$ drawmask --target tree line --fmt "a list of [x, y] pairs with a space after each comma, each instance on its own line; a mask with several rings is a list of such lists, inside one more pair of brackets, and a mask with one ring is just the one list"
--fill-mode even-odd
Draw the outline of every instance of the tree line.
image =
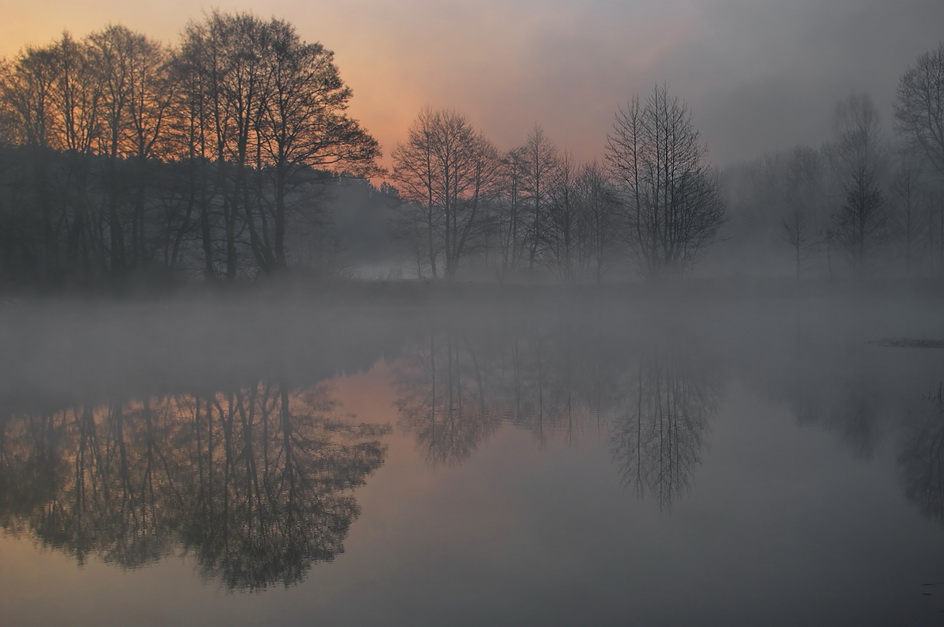
[[317, 229], [320, 217], [312, 188], [330, 169], [364, 175], [378, 172], [379, 143], [345, 112], [352, 92], [341, 80], [331, 52], [320, 44], [304, 42], [290, 24], [278, 19], [262, 20], [252, 15], [215, 12], [185, 28], [176, 47], [170, 48], [122, 26], [110, 26], [77, 41], [67, 33], [46, 47], [29, 47], [0, 67], [0, 204], [2, 267], [7, 279], [45, 282], [88, 281], [198, 268], [209, 279], [275, 272], [290, 264], [289, 240], [300, 231]]
[[809, 276], [848, 276], [863, 278], [879, 274], [913, 276], [944, 276], [944, 43], [922, 55], [900, 77], [894, 108], [894, 126], [891, 135], [886, 132], [874, 102], [868, 94], [854, 93], [834, 106], [832, 137], [820, 146], [799, 146], [725, 169], [724, 186], [729, 201], [732, 228], [729, 234], [743, 256], [762, 258], [761, 248], [788, 250], [793, 274], [798, 278]]
[[[689, 272], [707, 256], [726, 273], [793, 274], [796, 278], [841, 276], [862, 279], [877, 275], [944, 276], [944, 44], [920, 56], [900, 78], [895, 105], [894, 134], [887, 135], [872, 97], [856, 92], [834, 105], [832, 136], [819, 147], [802, 146], [717, 170], [712, 169], [687, 105], [658, 84], [646, 98], [635, 97], [616, 112], [601, 160], [578, 165], [570, 153], [558, 149], [539, 126], [533, 127], [522, 146], [503, 152], [456, 111], [423, 109], [410, 129], [407, 140], [394, 148], [392, 177], [408, 206], [401, 224], [420, 275], [453, 277], [462, 257], [485, 266], [499, 277], [548, 267], [561, 281], [600, 280], [607, 271], [632, 269], [646, 278], [674, 277]], [[725, 245], [708, 250], [720, 236]]]
[[568, 151], [560, 151], [538, 125], [531, 129], [524, 144], [503, 153], [462, 115], [450, 110], [422, 110], [409, 130], [407, 140], [394, 148], [392, 177], [407, 204], [401, 225], [404, 238], [410, 243], [418, 274], [453, 277], [463, 258], [474, 258], [499, 277], [549, 268], [560, 281], [601, 280], [609, 267], [632, 265], [647, 278], [674, 276], [689, 271], [724, 222], [725, 206], [716, 176], [706, 162], [706, 149], [693, 125], [688, 105], [658, 85], [647, 99], [635, 98], [617, 113], [603, 160], [580, 165]]
[[[901, 77], [895, 109], [895, 139], [885, 135], [875, 105], [867, 95], [855, 94], [835, 106], [834, 136], [821, 147], [799, 147], [719, 170], [712, 168], [687, 104], [661, 85], [616, 111], [601, 159], [581, 164], [535, 124], [522, 145], [504, 151], [458, 111], [423, 108], [392, 153], [389, 173], [377, 165], [382, 152], [376, 140], [346, 113], [352, 94], [341, 78], [329, 49], [303, 41], [289, 23], [245, 13], [214, 13], [185, 27], [176, 46], [170, 48], [121, 26], [110, 26], [77, 41], [67, 34], [46, 47], [28, 47], [0, 68], [0, 281], [31, 283], [97, 282], [129, 277], [199, 275], [211, 280], [271, 275], [327, 257], [332, 220], [325, 183], [346, 174], [360, 178], [378, 201], [377, 219], [385, 221], [391, 204], [400, 206], [388, 229], [417, 277], [449, 278], [474, 269], [501, 280], [551, 274], [562, 282], [601, 281], [607, 275], [665, 278], [689, 273], [706, 255], [738, 272], [752, 271], [763, 258], [797, 276], [869, 276], [878, 271], [944, 275], [944, 45], [920, 57]], [[347, 246], [357, 248], [357, 232], [346, 231]], [[386, 175], [389, 180], [376, 189], [367, 180]], [[708, 251], [720, 234], [726, 245]]]

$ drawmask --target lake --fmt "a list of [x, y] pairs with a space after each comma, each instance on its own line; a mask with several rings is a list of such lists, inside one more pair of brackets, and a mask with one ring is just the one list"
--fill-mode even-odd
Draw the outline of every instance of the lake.
[[625, 625], [934, 625], [944, 621], [944, 297], [909, 289], [772, 291], [586, 288], [446, 286], [412, 283], [126, 299], [35, 299], [3, 303], [0, 314], [0, 619], [3, 625]]

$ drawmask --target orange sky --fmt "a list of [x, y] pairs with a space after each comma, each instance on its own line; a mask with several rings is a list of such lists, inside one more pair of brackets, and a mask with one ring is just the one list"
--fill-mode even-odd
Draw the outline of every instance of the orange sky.
[[67, 28], [76, 38], [115, 22], [173, 45], [188, 19], [200, 20], [205, 9], [250, 10], [263, 18], [274, 16], [293, 22], [303, 40], [318, 41], [334, 51], [343, 78], [354, 90], [351, 112], [382, 144], [386, 159], [421, 107], [451, 108], [465, 114], [503, 150], [524, 142], [528, 130], [537, 123], [560, 148], [570, 149], [581, 162], [600, 156], [617, 106], [661, 81], [690, 104], [713, 161], [722, 163], [801, 143], [817, 144], [828, 137], [831, 107], [851, 91], [869, 91], [886, 117], [886, 126], [891, 130], [891, 106], [898, 77], [919, 53], [938, 45], [944, 5], [940, 0], [833, 0], [828, 4], [815, 0], [529, 0], [340, 0], [333, 2], [317, 0], [221, 0], [211, 3], [177, 0], [131, 2], [123, 0], [0, 0], [0, 55], [10, 57], [26, 44], [46, 44]]

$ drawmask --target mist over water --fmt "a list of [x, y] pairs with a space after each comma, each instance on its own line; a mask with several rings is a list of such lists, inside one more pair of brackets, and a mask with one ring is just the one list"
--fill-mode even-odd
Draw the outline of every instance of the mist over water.
[[[0, 432], [0, 608], [9, 624], [52, 624], [68, 615], [74, 624], [257, 624], [278, 616], [283, 624], [391, 624], [613, 624], [632, 616], [648, 624], [881, 624], [932, 621], [944, 607], [940, 586], [944, 549], [944, 425], [941, 296], [923, 290], [851, 288], [843, 295], [684, 284], [608, 288], [404, 283], [351, 284], [313, 291], [276, 289], [131, 300], [27, 300], [4, 304]], [[44, 605], [30, 604], [26, 571], [43, 577]], [[179, 600], [155, 614], [154, 586]], [[111, 611], [117, 584], [123, 609]]]
[[[708, 0], [699, 3], [521, 2], [459, 7], [429, 3], [275, 3], [261, 16], [225, 1], [201, 13], [106, 0], [97, 7], [21, 7], [0, 59], [0, 625], [931, 625], [944, 618], [944, 57], [940, 0], [893, 3]], [[72, 23], [39, 40], [52, 20]]]

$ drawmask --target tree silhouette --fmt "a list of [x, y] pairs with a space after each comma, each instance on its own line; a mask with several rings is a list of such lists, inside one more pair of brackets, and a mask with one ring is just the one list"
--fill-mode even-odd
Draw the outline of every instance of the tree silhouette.
[[925, 154], [939, 174], [944, 175], [944, 42], [935, 49], [924, 53], [902, 75], [899, 83], [895, 108], [895, 114], [899, 130], [915, 150]]
[[627, 108], [617, 111], [612, 131], [607, 139], [606, 158], [612, 176], [618, 187], [627, 240], [644, 276], [657, 278], [682, 274], [693, 266], [698, 256], [713, 239], [724, 219], [725, 206], [719, 193], [718, 182], [705, 162], [706, 151], [691, 121], [691, 113], [685, 103], [669, 95], [667, 88], [657, 86], [645, 102], [635, 96]]
[[49, 282], [101, 280], [103, 273], [118, 278], [178, 271], [182, 261], [199, 264], [206, 278], [282, 271], [293, 261], [286, 237], [292, 226], [317, 224], [319, 195], [313, 188], [331, 177], [324, 170], [363, 176], [378, 175], [379, 145], [346, 111], [352, 92], [341, 80], [331, 52], [319, 44], [303, 42], [289, 23], [277, 19], [263, 20], [247, 13], [216, 13], [186, 27], [178, 47], [170, 49], [121, 25], [111, 25], [76, 42], [69, 34], [43, 48], [28, 48], [11, 61], [0, 64], [0, 124], [5, 142], [0, 148], [15, 166], [0, 184], [3, 229], [16, 228], [20, 236], [4, 244], [8, 273], [23, 272], [13, 258]]
[[454, 277], [461, 259], [467, 255], [487, 223], [484, 206], [495, 192], [501, 164], [496, 149], [480, 132], [474, 130], [466, 118], [452, 111], [437, 111], [423, 109], [409, 130], [407, 141], [396, 146], [392, 154], [394, 165], [392, 176], [398, 184], [401, 197], [409, 203], [405, 208], [409, 215], [406, 225], [416, 231], [413, 237], [424, 235], [431, 274], [435, 278], [439, 276], [437, 258], [443, 257], [443, 275], [447, 278]]
[[809, 147], [797, 147], [790, 153], [786, 166], [783, 195], [785, 205], [783, 209], [782, 230], [783, 238], [793, 251], [794, 257], [796, 278], [800, 279], [802, 275], [804, 258], [818, 242], [818, 216], [821, 212], [825, 197], [821, 154]]
[[836, 139], [827, 146], [827, 151], [845, 195], [843, 203], [835, 215], [834, 226], [835, 239], [850, 259], [854, 276], [861, 277], [866, 273], [866, 262], [876, 247], [885, 240], [887, 233], [887, 214], [881, 185], [887, 160], [886, 149], [879, 125], [878, 115], [870, 98], [862, 94], [855, 94], [836, 105], [835, 120]]

